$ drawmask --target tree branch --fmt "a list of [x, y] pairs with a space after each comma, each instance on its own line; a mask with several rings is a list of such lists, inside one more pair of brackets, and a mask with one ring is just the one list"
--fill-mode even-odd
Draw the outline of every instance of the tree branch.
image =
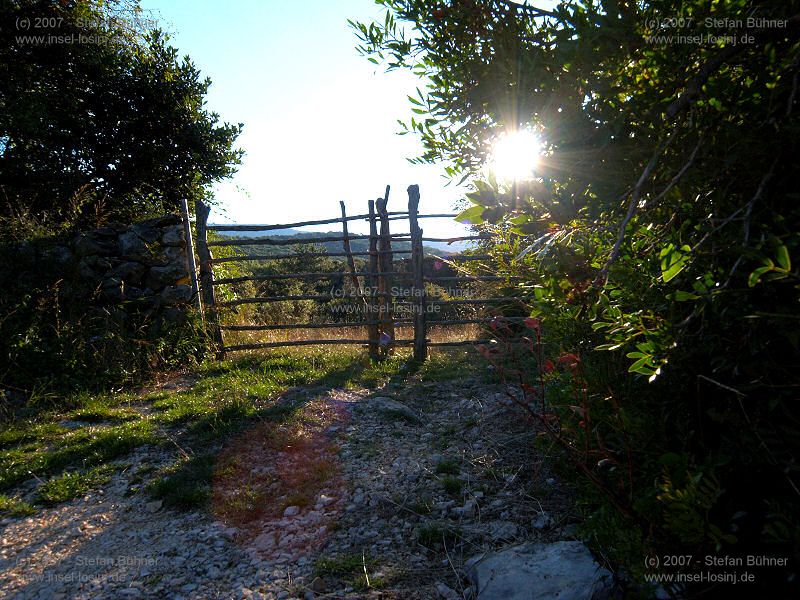
[[496, 0], [497, 3], [505, 5], [510, 8], [531, 14], [534, 18], [539, 17], [550, 17], [560, 20], [560, 17], [553, 12], [546, 10], [527, 4], [522, 4], [509, 0]]
[[729, 46], [725, 48], [703, 64], [698, 73], [689, 80], [684, 91], [680, 94], [678, 98], [669, 105], [666, 111], [667, 120], [672, 120], [676, 115], [689, 106], [694, 97], [697, 95], [710, 76], [728, 60], [745, 49], [745, 45], [738, 45], [736, 46]]
[[617, 239], [613, 247], [609, 258], [598, 274], [598, 280], [606, 281], [609, 268], [615, 262], [619, 256], [622, 244], [624, 240], [626, 227], [635, 214], [638, 206], [641, 195], [642, 188], [656, 166], [660, 157], [663, 152], [669, 145], [674, 137], [676, 129], [674, 129], [666, 140], [658, 146], [656, 150], [640, 176], [631, 194], [631, 199], [628, 205], [627, 211], [625, 216], [620, 224]]
[[648, 208], [664, 197], [676, 185], [691, 166], [703, 141], [702, 135], [691, 154], [687, 162], [672, 179], [664, 190], [651, 200], [646, 203], [644, 208]]
[[[765, 187], [774, 174], [775, 168], [778, 162], [778, 156], [773, 161], [769, 170], [761, 180], [756, 192], [746, 206], [743, 227], [743, 246], [747, 246], [750, 236], [751, 218], [753, 209], [757, 201], [762, 197]], [[730, 270], [725, 286], [727, 286], [744, 257], [741, 253]]]

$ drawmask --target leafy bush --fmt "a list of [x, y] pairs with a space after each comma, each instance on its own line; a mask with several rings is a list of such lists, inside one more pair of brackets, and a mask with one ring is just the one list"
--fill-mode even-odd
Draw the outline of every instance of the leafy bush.
[[[462, 220], [481, 224], [489, 233], [499, 271], [523, 278], [519, 288], [541, 328], [520, 345], [521, 331], [499, 332], [514, 343], [484, 350], [526, 387], [522, 399], [560, 441], [587, 485], [588, 536], [616, 566], [639, 575], [646, 551], [693, 554], [765, 554], [792, 559], [788, 567], [762, 577], [758, 586], [787, 586], [798, 574], [800, 515], [797, 455], [800, 445], [800, 412], [796, 400], [799, 335], [796, 317], [800, 286], [796, 256], [800, 247], [797, 172], [800, 154], [797, 112], [800, 44], [795, 26], [741, 29], [731, 25], [754, 14], [782, 22], [798, 12], [797, 2], [766, 5], [747, 1], [561, 2], [549, 10], [513, 2], [451, 2], [433, 10], [423, 0], [381, 0], [388, 13], [379, 23], [353, 23], [364, 53], [391, 68], [410, 68], [428, 80], [411, 100], [415, 116], [405, 128], [420, 135], [425, 149], [418, 162], [445, 162], [449, 174], [471, 180], [474, 188]], [[497, 180], [481, 170], [500, 134], [530, 129], [540, 137], [543, 151], [534, 177], [516, 181]], [[658, 37], [675, 33], [707, 41], [688, 43]], [[750, 42], [734, 45], [730, 37], [752, 34]], [[682, 19], [686, 26], [675, 32], [669, 19]]]

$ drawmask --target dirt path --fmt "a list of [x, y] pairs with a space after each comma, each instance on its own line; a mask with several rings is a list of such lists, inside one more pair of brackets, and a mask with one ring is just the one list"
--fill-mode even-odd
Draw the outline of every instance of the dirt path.
[[412, 379], [377, 390], [307, 389], [289, 401], [299, 405], [295, 418], [281, 424], [260, 422], [227, 442], [216, 458], [210, 510], [185, 512], [165, 508], [133, 485], [153, 469], [174, 459], [168, 450], [147, 447], [126, 458], [131, 467], [103, 488], [81, 499], [27, 517], [4, 519], [0, 535], [0, 596], [14, 598], [468, 598], [475, 595], [463, 574], [465, 560], [482, 552], [523, 539], [559, 540], [570, 534], [569, 493], [548, 469], [546, 448], [534, 448], [535, 429], [508, 401], [501, 387], [472, 380], [427, 383]]

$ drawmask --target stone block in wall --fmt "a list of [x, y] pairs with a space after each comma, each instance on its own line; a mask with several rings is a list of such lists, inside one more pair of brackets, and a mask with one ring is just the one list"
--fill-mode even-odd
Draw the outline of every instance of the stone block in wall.
[[73, 259], [73, 254], [67, 246], [59, 245], [55, 245], [44, 250], [42, 254], [42, 260], [46, 262], [51, 262], [57, 265], [62, 266], [70, 263]]
[[162, 317], [165, 323], [170, 324], [180, 324], [185, 323], [187, 319], [186, 312], [184, 309], [174, 307], [170, 307], [164, 309], [162, 313]]
[[102, 281], [101, 288], [101, 294], [106, 299], [115, 302], [119, 302], [125, 300], [125, 285], [121, 278], [107, 277]]
[[190, 302], [192, 298], [192, 288], [188, 285], [176, 285], [165, 287], [161, 293], [162, 303], [170, 305], [186, 303]]
[[112, 228], [104, 228], [100, 230], [95, 230], [79, 234], [75, 239], [73, 245], [75, 253], [78, 257], [82, 257], [96, 255], [106, 256], [115, 254], [117, 249], [117, 234]]
[[127, 285], [126, 283], [124, 290], [125, 300], [131, 301], [140, 300], [147, 295], [143, 289], [139, 287], [132, 285]]
[[140, 262], [149, 265], [164, 265], [167, 261], [160, 250], [158, 239], [152, 242], [148, 242], [134, 229], [119, 235], [119, 254], [124, 260]]
[[147, 225], [143, 223], [132, 225], [131, 231], [141, 238], [146, 244], [150, 245], [160, 243], [162, 233], [161, 229]]
[[88, 282], [99, 280], [112, 266], [111, 259], [96, 255], [89, 255], [80, 259], [77, 268], [78, 275]]
[[162, 253], [162, 255], [167, 264], [179, 264], [186, 265], [186, 252], [184, 247], [164, 247]]
[[147, 271], [147, 267], [142, 263], [131, 261], [126, 261], [116, 266], [110, 273], [111, 276], [120, 278], [125, 281], [126, 285], [138, 285], [142, 283], [144, 276]]
[[179, 224], [178, 225], [170, 226], [164, 229], [161, 238], [161, 242], [164, 246], [173, 247], [183, 247], [185, 244], [183, 225]]
[[165, 266], [159, 266], [151, 267], [147, 275], [146, 280], [147, 286], [154, 290], [159, 290], [167, 286], [173, 285], [177, 282], [187, 277], [185, 265], [179, 264], [173, 264]]
[[182, 223], [182, 217], [177, 214], [168, 214], [163, 216], [153, 218], [137, 223], [134, 227], [152, 228], [159, 229], [174, 225], [178, 225]]

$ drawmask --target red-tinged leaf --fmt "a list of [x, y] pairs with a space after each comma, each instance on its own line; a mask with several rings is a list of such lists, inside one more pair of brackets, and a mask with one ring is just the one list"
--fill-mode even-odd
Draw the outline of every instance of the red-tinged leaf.
[[533, 317], [527, 317], [524, 321], [525, 327], [538, 330], [542, 321], [539, 318]]

